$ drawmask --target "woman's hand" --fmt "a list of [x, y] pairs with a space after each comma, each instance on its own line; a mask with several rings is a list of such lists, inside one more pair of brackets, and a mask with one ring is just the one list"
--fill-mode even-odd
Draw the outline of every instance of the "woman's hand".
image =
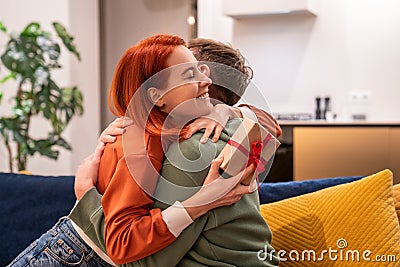
[[200, 141], [202, 143], [206, 143], [208, 139], [212, 132], [214, 132], [214, 135], [211, 141], [215, 142], [219, 139], [220, 135], [228, 120], [239, 116], [238, 115], [236, 109], [230, 106], [223, 104], [218, 104], [213, 107], [213, 109], [211, 113], [205, 116], [201, 117], [197, 119], [188, 126], [188, 131], [183, 137], [186, 139], [190, 138], [192, 135], [201, 129], [205, 128], [205, 131]]
[[[219, 157], [212, 162], [211, 167], [202, 187], [198, 192], [188, 199], [182, 202], [183, 205], [193, 220], [199, 217], [212, 209], [222, 206], [227, 206], [235, 203], [239, 201], [243, 195], [254, 192], [257, 188], [256, 179], [252, 179], [255, 171], [254, 164], [249, 165], [245, 170], [234, 176], [226, 179], [220, 176], [219, 169], [224, 158]], [[249, 185], [245, 185], [241, 182], [253, 180]]]
[[131, 120], [120, 117], [121, 118], [117, 118], [107, 126], [107, 127], [101, 134], [98, 140], [99, 144], [100, 142], [107, 143], [112, 143], [116, 140], [116, 136], [121, 135], [125, 132], [125, 128], [133, 124]]
[[93, 187], [94, 187], [97, 182], [98, 174], [100, 159], [105, 147], [104, 143], [100, 142], [96, 148], [95, 152], [83, 160], [83, 161], [78, 168], [75, 176], [74, 189], [77, 200], [80, 200], [86, 192]]

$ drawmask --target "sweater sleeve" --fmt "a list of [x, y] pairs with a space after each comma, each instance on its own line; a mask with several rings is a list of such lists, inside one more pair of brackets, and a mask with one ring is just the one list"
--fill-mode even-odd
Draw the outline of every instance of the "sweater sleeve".
[[175, 203], [166, 209], [162, 211], [162, 216], [165, 223], [166, 223], [169, 230], [175, 237], [178, 237], [182, 231], [190, 225], [193, 221], [183, 205], [178, 201], [175, 202]]
[[103, 194], [102, 203], [105, 216], [105, 242], [108, 255], [115, 263], [120, 264], [137, 260], [153, 253], [165, 247], [174, 241], [175, 237], [169, 230], [163, 219], [160, 209], [152, 209], [153, 201], [142, 189], [130, 172], [134, 168], [138, 172], [134, 174], [138, 179], [145, 178], [148, 182], [145, 184], [153, 184], [157, 179], [157, 172], [152, 169], [147, 162], [146, 155], [132, 155], [134, 156], [123, 157], [119, 160], [114, 173], [106, 189]]
[[276, 137], [279, 137], [282, 133], [281, 127], [280, 126], [276, 120], [272, 115], [265, 111], [256, 107], [246, 104], [242, 104], [238, 107], [244, 108], [242, 107], [245, 107], [249, 109], [254, 113], [257, 118], [259, 123], [267, 130]]
[[103, 210], [101, 204], [101, 199], [102, 197], [94, 186], [93, 188], [86, 192], [82, 198], [72, 210], [68, 217], [84, 231], [84, 232], [94, 243], [98, 247], [104, 252], [106, 253], [106, 248], [104, 242], [104, 215]]

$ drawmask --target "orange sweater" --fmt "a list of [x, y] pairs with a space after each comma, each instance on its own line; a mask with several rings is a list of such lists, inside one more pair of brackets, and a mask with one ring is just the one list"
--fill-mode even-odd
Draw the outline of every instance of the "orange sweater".
[[[137, 260], [152, 254], [170, 244], [176, 239], [169, 230], [162, 217], [160, 209], [152, 209], [154, 203], [151, 197], [143, 191], [139, 184], [146, 187], [146, 190], [154, 190], [161, 167], [164, 155], [159, 138], [145, 134], [145, 142], [143, 150], [139, 149], [143, 153], [135, 153], [124, 153], [127, 149], [126, 136], [118, 136], [116, 142], [107, 144], [100, 163], [98, 183], [97, 188], [103, 196], [102, 201], [106, 222], [105, 229], [105, 243], [109, 257], [117, 264], [121, 264]], [[123, 139], [124, 147], [122, 144]]]

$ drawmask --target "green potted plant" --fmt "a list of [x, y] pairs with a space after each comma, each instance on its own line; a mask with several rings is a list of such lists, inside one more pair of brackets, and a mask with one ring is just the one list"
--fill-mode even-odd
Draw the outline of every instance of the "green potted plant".
[[[11, 100], [11, 110], [6, 116], [0, 115], [0, 136], [3, 140], [8, 152], [9, 169], [13, 173], [15, 164], [19, 171], [26, 170], [27, 159], [37, 153], [43, 156], [56, 160], [59, 154], [58, 147], [71, 150], [71, 146], [61, 135], [74, 115], [83, 115], [83, 99], [82, 94], [76, 86], [68, 87], [62, 87], [57, 84], [53, 76], [54, 71], [62, 68], [59, 59], [61, 51], [59, 41], [80, 61], [80, 55], [73, 43], [73, 38], [61, 24], [56, 22], [52, 23], [56, 35], [41, 29], [40, 24], [35, 22], [29, 23], [21, 33], [17, 34], [8, 32], [4, 25], [0, 20], [0, 32], [7, 37], [8, 41], [1, 56], [0, 72], [9, 71], [0, 78], [0, 85], [10, 80], [15, 80], [16, 87]], [[37, 138], [31, 135], [30, 130], [32, 126], [34, 117], [41, 117], [49, 121], [51, 129], [44, 138]], [[0, 103], [3, 95], [0, 89]]]

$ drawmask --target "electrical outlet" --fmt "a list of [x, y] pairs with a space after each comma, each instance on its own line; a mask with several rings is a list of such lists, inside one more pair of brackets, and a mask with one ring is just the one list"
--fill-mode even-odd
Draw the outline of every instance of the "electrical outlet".
[[350, 99], [355, 102], [365, 102], [369, 100], [369, 92], [367, 91], [351, 91], [350, 94]]

